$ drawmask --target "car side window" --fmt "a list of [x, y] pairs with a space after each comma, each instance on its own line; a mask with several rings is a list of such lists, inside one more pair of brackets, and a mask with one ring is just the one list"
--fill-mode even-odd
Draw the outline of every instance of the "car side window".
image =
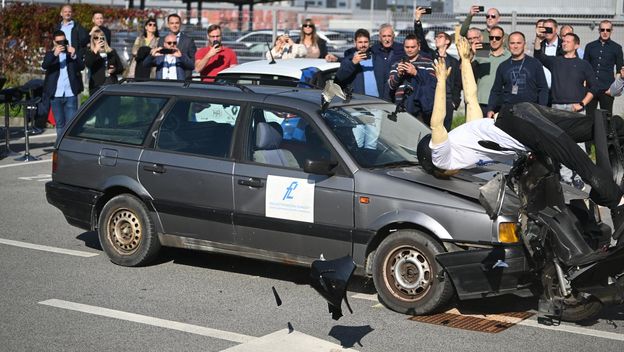
[[240, 106], [236, 105], [199, 101], [192, 101], [185, 100], [176, 102], [170, 111], [166, 114], [158, 132], [155, 147], [156, 149], [218, 157], [228, 157], [234, 128], [240, 111]]
[[315, 160], [331, 160], [331, 153], [324, 140], [319, 136], [319, 132], [308, 121], [308, 116], [299, 116], [294, 113], [278, 110], [253, 107], [252, 112], [252, 125], [250, 129], [250, 149], [249, 154], [254, 162], [298, 169], [303, 169], [306, 159]]
[[93, 104], [79, 119], [69, 132], [69, 136], [136, 145], [142, 144], [151, 126], [154, 119], [166, 103], [168, 98], [160, 97], [104, 95]]

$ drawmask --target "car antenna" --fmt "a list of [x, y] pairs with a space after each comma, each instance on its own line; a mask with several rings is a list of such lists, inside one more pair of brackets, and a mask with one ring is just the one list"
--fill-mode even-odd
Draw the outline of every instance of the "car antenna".
[[272, 53], [272, 49], [268, 41], [267, 40], [266, 44], [269, 50], [270, 58], [271, 56], [271, 62], [270, 60], [269, 64], [276, 64], [276, 62]]

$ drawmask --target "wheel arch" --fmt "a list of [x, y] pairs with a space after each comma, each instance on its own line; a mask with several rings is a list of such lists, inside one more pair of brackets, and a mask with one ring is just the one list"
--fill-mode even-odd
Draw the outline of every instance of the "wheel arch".
[[[122, 183], [114, 182], [110, 182], [104, 189], [103, 194], [97, 201], [93, 210], [91, 223], [92, 231], [97, 229], [100, 214], [105, 204], [113, 198], [122, 194], [129, 194], [135, 196], [144, 203], [150, 212], [155, 212], [151, 201], [151, 197], [143, 187], [135, 181], [136, 185], [126, 182]], [[161, 222], [156, 219], [155, 223], [158, 227]]]

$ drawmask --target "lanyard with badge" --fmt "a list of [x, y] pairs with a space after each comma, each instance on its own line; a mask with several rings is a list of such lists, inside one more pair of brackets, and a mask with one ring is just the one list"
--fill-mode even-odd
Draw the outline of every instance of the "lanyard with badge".
[[512, 68], [511, 76], [512, 74], [512, 87], [511, 94], [513, 95], [517, 95], [519, 90], [518, 84], [518, 80], [521, 74], [523, 65], [526, 58], [523, 58], [517, 74], [514, 74], [514, 70]]

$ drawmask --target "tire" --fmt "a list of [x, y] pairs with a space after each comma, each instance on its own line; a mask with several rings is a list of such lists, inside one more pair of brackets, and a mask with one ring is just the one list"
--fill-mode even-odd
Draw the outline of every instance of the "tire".
[[136, 266], [146, 265], [156, 257], [161, 247], [153, 222], [144, 203], [134, 196], [129, 194], [123, 194], [114, 197], [107, 202], [100, 213], [98, 224], [98, 236], [102, 247], [112, 262], [118, 265], [131, 267]]
[[[562, 300], [563, 304], [563, 308], [560, 319], [567, 322], [577, 322], [590, 320], [600, 313], [603, 308], [603, 303], [594, 297], [585, 298], [573, 289], [571, 296]], [[561, 299], [559, 292], [558, 278], [554, 266], [550, 265], [543, 269], [542, 276], [543, 298], [548, 300], [557, 299]]]
[[441, 268], [435, 260], [435, 255], [446, 252], [443, 246], [421, 231], [409, 229], [402, 229], [388, 236], [377, 248], [373, 261], [373, 280], [381, 303], [392, 310], [403, 314], [420, 315], [429, 314], [443, 307], [455, 293], [451, 280], [445, 275], [439, 278]]

